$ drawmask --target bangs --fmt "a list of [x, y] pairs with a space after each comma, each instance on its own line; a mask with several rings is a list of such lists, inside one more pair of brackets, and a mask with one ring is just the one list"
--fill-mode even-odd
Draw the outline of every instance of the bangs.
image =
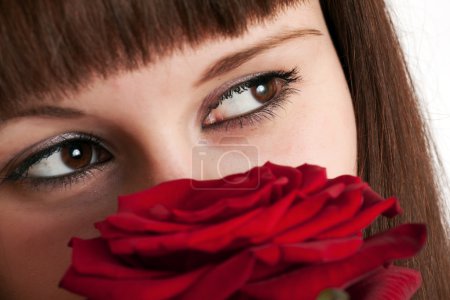
[[186, 45], [195, 46], [213, 37], [234, 37], [243, 34], [249, 25], [260, 23], [272, 18], [288, 6], [302, 2], [302, 0], [80, 0], [54, 1], [50, 0], [0, 1], [0, 112], [16, 107], [27, 99], [56, 99], [85, 87], [94, 76], [105, 78], [119, 71], [136, 69], [157, 59], [170, 54]]

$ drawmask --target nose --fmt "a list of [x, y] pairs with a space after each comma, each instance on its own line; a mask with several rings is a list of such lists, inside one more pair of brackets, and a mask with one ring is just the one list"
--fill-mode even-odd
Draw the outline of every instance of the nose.
[[183, 178], [192, 178], [191, 163], [191, 155], [192, 141], [181, 133], [159, 131], [155, 133], [147, 131], [145, 134], [137, 135], [141, 138], [130, 143], [133, 147], [129, 150], [127, 155], [129, 159], [124, 159], [123, 164], [127, 166], [127, 170], [123, 180], [126, 185], [125, 189], [127, 193], [142, 190], [159, 184], [163, 182]]
[[147, 173], [147, 177], [153, 186], [165, 181], [173, 180], [183, 178], [192, 178], [190, 148], [188, 143], [180, 144], [182, 143], [168, 143], [166, 142], [164, 147], [159, 148], [151, 154], [148, 167], [143, 171]]
[[191, 147], [189, 142], [181, 138], [177, 138], [172, 135], [167, 135], [157, 140], [151, 147], [149, 146], [146, 152], [147, 162], [142, 165], [143, 172], [151, 185], [156, 185], [162, 182], [182, 178], [192, 178], [191, 165]]

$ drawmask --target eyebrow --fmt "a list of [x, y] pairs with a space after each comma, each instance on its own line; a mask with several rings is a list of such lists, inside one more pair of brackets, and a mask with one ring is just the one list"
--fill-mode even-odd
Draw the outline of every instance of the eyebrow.
[[232, 54], [229, 54], [221, 58], [208, 67], [195, 84], [195, 86], [201, 85], [203, 83], [237, 68], [263, 52], [276, 47], [285, 42], [293, 39], [312, 35], [317, 36], [323, 35], [321, 31], [316, 29], [298, 29], [294, 30], [290, 30], [269, 38], [258, 44]]
[[85, 113], [79, 110], [71, 108], [60, 107], [56, 106], [38, 106], [40, 107], [35, 107], [28, 109], [15, 111], [13, 112], [9, 112], [1, 116], [0, 117], [0, 129], [5, 126], [8, 122], [12, 120], [17, 119], [28, 117], [44, 117], [60, 119], [75, 118], [80, 117], [85, 115]]

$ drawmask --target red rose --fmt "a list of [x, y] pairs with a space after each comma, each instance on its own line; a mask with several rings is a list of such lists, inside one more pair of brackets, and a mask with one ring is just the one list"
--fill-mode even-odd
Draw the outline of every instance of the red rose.
[[197, 181], [182, 179], [163, 183], [146, 191], [129, 196], [119, 197], [119, 208], [117, 213], [96, 224], [102, 236], [91, 240], [72, 239], [73, 263], [61, 281], [61, 287], [93, 299], [315, 299], [327, 289], [345, 290], [347, 294], [358, 299], [409, 299], [421, 284], [420, 274], [413, 270], [392, 266], [391, 261], [413, 256], [423, 247], [426, 237], [425, 225], [407, 224], [364, 240], [361, 231], [381, 214], [390, 218], [401, 212], [396, 198], [383, 199], [357, 177], [346, 175], [327, 180], [325, 168], [306, 164], [295, 168], [266, 163], [245, 173], [232, 175], [219, 180]]

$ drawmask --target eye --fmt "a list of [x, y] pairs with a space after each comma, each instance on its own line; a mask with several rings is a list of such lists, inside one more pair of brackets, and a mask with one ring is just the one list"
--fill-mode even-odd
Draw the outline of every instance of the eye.
[[37, 146], [38, 150], [13, 167], [11, 172], [3, 179], [6, 181], [24, 181], [24, 183], [29, 183], [34, 187], [50, 183], [55, 184], [67, 185], [73, 183], [73, 181], [89, 174], [95, 169], [99, 169], [100, 166], [112, 160], [113, 156], [96, 137], [79, 133], [68, 133], [51, 139], [42, 143]]
[[105, 161], [110, 158], [110, 154], [105, 150], [99, 146], [87, 141], [79, 141], [75, 140], [73, 141], [69, 141], [62, 145], [54, 149], [54, 152], [42, 159], [38, 162], [29, 167], [26, 173], [27, 177], [33, 177], [37, 178], [48, 177], [57, 177], [79, 171], [88, 168], [88, 167]]
[[273, 102], [281, 102], [286, 96], [289, 84], [297, 80], [295, 69], [288, 72], [272, 72], [255, 76], [244, 82], [230, 88], [220, 96], [218, 101], [214, 104], [209, 106], [208, 113], [202, 121], [202, 127], [205, 128], [222, 124], [234, 119], [238, 119], [242, 126], [243, 117], [249, 116], [260, 111], [265, 108], [267, 113], [271, 114], [267, 110]]

